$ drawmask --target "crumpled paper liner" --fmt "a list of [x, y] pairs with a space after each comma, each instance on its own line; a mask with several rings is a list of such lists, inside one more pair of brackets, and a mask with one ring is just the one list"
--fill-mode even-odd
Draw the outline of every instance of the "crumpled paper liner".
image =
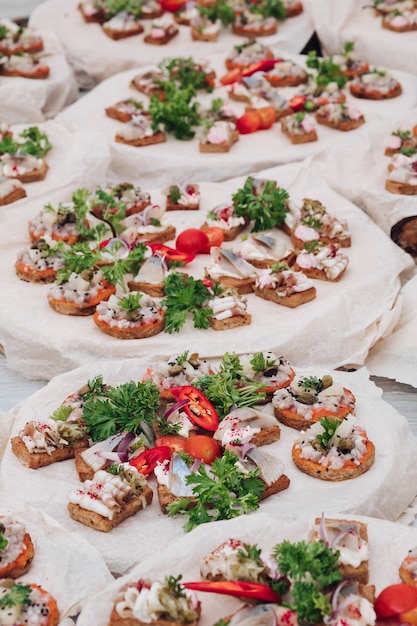
[[365, 363], [372, 375], [390, 378], [398, 382], [411, 385], [417, 389], [417, 333], [416, 328], [417, 306], [417, 276], [411, 279], [402, 288], [403, 305], [400, 317], [391, 334], [378, 341], [371, 350]]
[[[291, 482], [288, 489], [265, 500], [257, 511], [275, 518], [285, 515], [294, 519], [309, 511], [323, 510], [327, 513], [361, 514], [395, 521], [414, 499], [417, 492], [417, 441], [411, 435], [407, 420], [381, 398], [381, 391], [369, 379], [367, 370], [363, 369], [353, 372], [331, 372], [334, 380], [351, 390], [356, 397], [356, 414], [358, 423], [364, 427], [376, 448], [375, 462], [369, 471], [355, 479], [333, 483], [316, 479], [304, 474], [294, 466], [291, 456], [291, 447], [300, 433], [281, 424], [281, 439], [267, 448], [284, 463], [285, 471]], [[156, 494], [151, 505], [125, 521], [109, 533], [100, 533], [71, 519], [66, 509], [68, 492], [79, 485], [74, 461], [70, 460], [35, 470], [30, 470], [21, 465], [8, 445], [1, 464], [2, 490], [13, 495], [14, 485], [19, 483], [19, 498], [50, 515], [68, 530], [77, 531], [100, 551], [111, 571], [118, 574], [125, 573], [134, 565], [159, 551], [164, 551], [177, 539], [185, 534], [183, 527], [186, 517], [169, 518], [161, 513]], [[140, 380], [152, 362], [143, 358], [94, 362], [55, 378], [45, 387], [14, 410], [13, 437], [29, 419], [42, 420], [50, 416], [68, 395], [96, 376], [102, 374], [104, 382], [113, 385]], [[302, 375], [316, 375], [320, 377], [330, 370], [319, 367], [307, 369], [296, 368], [296, 372]], [[259, 514], [255, 513], [240, 518], [243, 527], [249, 519]], [[153, 476], [149, 483], [156, 493], [156, 482]], [[271, 404], [262, 409], [271, 412]], [[194, 352], [194, 344], [187, 347]], [[210, 529], [215, 528], [217, 524], [210, 524]]]
[[362, 59], [374, 65], [402, 69], [416, 74], [415, 51], [415, 31], [399, 33], [382, 28], [381, 23], [381, 17], [376, 16], [372, 7], [372, 3], [365, 0], [338, 0], [331, 2], [324, 0], [314, 0], [310, 6], [313, 18], [314, 26], [324, 53], [329, 55], [342, 49], [346, 42], [354, 42], [355, 52]]
[[[244, 39], [233, 34], [230, 29], [223, 28], [216, 43], [192, 41], [189, 27], [179, 25], [179, 33], [170, 43], [161, 46], [146, 44], [142, 41], [151, 26], [151, 20], [142, 20], [145, 30], [143, 34], [116, 41], [105, 35], [100, 25], [86, 23], [77, 7], [79, 3], [72, 0], [48, 0], [32, 12], [29, 24], [34, 27], [52, 26], [66, 51], [68, 60], [73, 69], [80, 87], [90, 89], [96, 84], [109, 77], [125, 70], [135, 67], [142, 67], [152, 63], [158, 63], [164, 58], [191, 55], [196, 58], [202, 55], [210, 56], [220, 51], [226, 54]], [[261, 38], [267, 46], [278, 47], [292, 53], [299, 53], [308, 41], [313, 33], [309, 2], [304, 2], [305, 8], [304, 13], [280, 23], [276, 35]], [[165, 13], [163, 19], [172, 19], [171, 13]]]
[[[248, 312], [252, 314], [252, 323], [248, 326], [222, 331], [194, 329], [190, 315], [180, 332], [169, 334], [163, 332], [150, 338], [138, 340], [120, 340], [106, 335], [99, 330], [90, 316], [84, 318], [61, 315], [48, 306], [47, 295], [50, 286], [26, 283], [16, 279], [14, 265], [18, 251], [28, 245], [26, 221], [40, 209], [41, 204], [26, 203], [17, 217], [8, 220], [2, 239], [3, 262], [0, 271], [8, 295], [0, 309], [0, 342], [4, 347], [9, 367], [30, 378], [48, 378], [82, 364], [93, 358], [128, 358], [142, 356], [169, 355], [182, 352], [191, 346], [203, 356], [222, 356], [225, 351], [243, 352], [271, 349], [283, 354], [291, 361], [301, 366], [318, 365], [335, 368], [343, 365], [362, 364], [370, 348], [390, 325], [389, 321], [396, 313], [401, 274], [414, 266], [409, 257], [386, 237], [363, 212], [319, 182], [316, 176], [313, 183], [307, 169], [291, 165], [264, 171], [261, 176], [275, 180], [295, 198], [308, 197], [321, 200], [331, 214], [347, 220], [352, 234], [352, 247], [344, 251], [349, 258], [349, 265], [340, 282], [314, 281], [317, 291], [316, 299], [295, 309], [280, 306], [251, 294], [247, 296]], [[232, 194], [245, 183], [243, 177], [223, 183], [201, 183], [201, 207], [199, 211], [178, 211], [169, 213], [169, 222], [175, 225], [178, 233], [186, 228], [202, 226], [208, 211], [221, 202], [230, 201]], [[202, 278], [210, 258], [199, 254], [186, 270], [197, 278]], [[163, 190], [148, 189], [154, 203], [165, 205]], [[241, 242], [237, 240], [226, 247], [238, 248]]]
[[43, 587], [56, 599], [60, 613], [60, 624], [67, 618], [76, 616], [92, 595], [98, 592], [111, 582], [113, 578], [98, 550], [95, 548], [78, 533], [64, 528], [44, 512], [18, 500], [16, 496], [16, 487], [18, 483], [14, 482], [14, 493], [7, 495], [3, 494], [0, 500], [0, 515], [8, 515], [24, 524], [34, 543], [34, 558], [29, 570], [18, 580], [24, 584], [35, 583]]
[[[105, 115], [105, 108], [125, 99], [132, 98], [141, 101], [147, 109], [149, 98], [129, 86], [133, 77], [157, 66], [154, 60], [152, 65], [123, 72], [106, 80], [58, 116], [57, 121], [72, 130], [94, 130], [103, 132], [110, 145], [111, 155], [111, 174], [117, 178], [133, 178], [139, 171], [147, 180], [149, 185], [165, 185], [171, 176], [188, 177], [203, 180], [216, 181], [274, 166], [304, 159], [319, 152], [326, 154], [333, 146], [344, 155], [341, 164], [343, 168], [346, 159], [351, 160], [351, 144], [358, 138], [367, 137], [369, 129], [378, 121], [385, 120], [393, 115], [393, 104], [389, 101], [360, 101], [349, 94], [348, 87], [344, 87], [347, 101], [355, 104], [364, 114], [366, 123], [359, 128], [349, 132], [342, 132], [317, 124], [318, 141], [293, 145], [281, 130], [279, 121], [270, 129], [241, 136], [228, 153], [205, 154], [199, 152], [198, 128], [195, 139], [178, 141], [173, 135], [167, 134], [167, 142], [144, 147], [135, 147], [115, 142], [115, 137], [124, 124]], [[395, 116], [404, 115], [417, 105], [417, 82], [414, 76], [398, 70], [394, 73], [403, 86], [403, 94], [395, 99]], [[209, 108], [214, 98], [222, 98], [224, 102], [228, 102], [228, 89], [220, 86], [211, 93], [198, 92], [196, 99], [203, 109]], [[225, 73], [224, 61], [226, 54], [205, 57], [219, 78]], [[230, 104], [238, 117], [244, 113], [246, 104], [229, 100]], [[284, 88], [279, 91], [288, 101], [300, 88]], [[306, 56], [284, 54], [285, 58], [290, 58], [304, 66]]]
[[384, 151], [389, 142], [392, 132], [399, 130], [410, 130], [415, 124], [417, 113], [417, 107], [400, 115], [393, 107], [391, 116], [384, 120], [379, 119], [366, 133], [353, 136], [350, 144], [333, 146], [329, 149], [316, 154], [310, 161], [309, 166], [325, 179], [331, 187], [365, 210], [376, 224], [389, 236], [394, 226], [404, 219], [417, 216], [416, 196], [410, 196], [391, 193], [385, 190], [385, 182], [388, 172], [387, 168], [391, 158], [384, 155]]
[[44, 51], [37, 56], [50, 68], [50, 76], [46, 79], [34, 79], [0, 76], [0, 120], [10, 124], [27, 123], [37, 123], [53, 117], [60, 112], [63, 108], [76, 100], [78, 96], [78, 87], [72, 70], [69, 65], [64, 51], [52, 27], [41, 25], [33, 31], [44, 39]]
[[[125, 584], [143, 578], [162, 581], [166, 575], [182, 576], [181, 582], [200, 581], [199, 561], [229, 538], [238, 538], [265, 551], [269, 555], [274, 547], [285, 539], [294, 542], [306, 540], [315, 518], [321, 515], [323, 508], [320, 504], [316, 505], [315, 512], [304, 512], [298, 520], [289, 521], [283, 512], [277, 517], [270, 517], [264, 514], [217, 523], [216, 525], [201, 526], [162, 553], [153, 555], [145, 560], [126, 576], [115, 581], [91, 599], [78, 618], [78, 626], [88, 626], [94, 622], [98, 626], [105, 626], [108, 622], [116, 593]], [[417, 532], [415, 528], [401, 526], [384, 521], [361, 516], [342, 515], [341, 519], [353, 519], [367, 524], [370, 555], [369, 565], [370, 583], [376, 585], [376, 596], [387, 585], [399, 582], [398, 567], [408, 551], [414, 548], [417, 542]], [[199, 622], [200, 626], [210, 626], [220, 619], [228, 617], [243, 605], [243, 601], [226, 595], [197, 592], [202, 605], [202, 613]], [[324, 509], [325, 515], [329, 517], [328, 511]]]

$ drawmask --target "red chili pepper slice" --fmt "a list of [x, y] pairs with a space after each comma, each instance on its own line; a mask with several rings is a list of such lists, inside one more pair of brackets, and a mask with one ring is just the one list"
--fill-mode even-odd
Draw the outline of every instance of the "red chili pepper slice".
[[266, 72], [271, 70], [280, 59], [265, 59], [258, 62], [253, 63], [248, 66], [242, 70], [241, 75], [242, 77], [246, 77], [250, 76], [259, 71], [263, 71]]
[[304, 103], [305, 103], [307, 99], [305, 95], [297, 95], [290, 99], [290, 105], [294, 112], [296, 112], [301, 111], [304, 107]]
[[266, 585], [256, 583], [233, 581], [200, 581], [196, 582], [183, 583], [184, 586], [192, 590], [206, 592], [216, 593], [238, 597], [254, 599], [269, 602], [277, 603], [281, 602], [281, 597], [274, 591]]
[[384, 618], [394, 616], [411, 610], [417, 607], [417, 587], [415, 587], [406, 583], [397, 583], [389, 586], [382, 590], [376, 599], [374, 604], [374, 608], [378, 618]]
[[224, 86], [229, 85], [236, 82], [240, 79], [241, 75], [241, 70], [238, 68], [234, 68], [228, 72], [223, 76], [219, 79], [220, 84]]
[[199, 427], [209, 431], [214, 431], [217, 429], [219, 422], [219, 418], [216, 410], [213, 405], [200, 390], [193, 386], [181, 386], [171, 388], [170, 391], [178, 401], [185, 400], [190, 400], [182, 409], [187, 415], [191, 422]]
[[146, 475], [150, 474], [153, 471], [157, 464], [162, 462], [167, 459], [170, 459], [172, 454], [172, 450], [169, 446], [163, 445], [147, 449], [129, 462], [129, 464], [135, 467], [141, 474]]
[[158, 253], [162, 255], [167, 261], [176, 262], [182, 262], [186, 264], [191, 262], [195, 258], [195, 254], [185, 253], [180, 251], [174, 248], [169, 247], [159, 243], [151, 243], [148, 244], [151, 249], [153, 253]]

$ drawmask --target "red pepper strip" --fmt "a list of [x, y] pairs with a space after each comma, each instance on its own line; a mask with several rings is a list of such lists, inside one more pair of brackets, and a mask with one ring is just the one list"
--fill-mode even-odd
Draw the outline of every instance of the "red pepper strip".
[[241, 75], [243, 77], [250, 76], [259, 71], [263, 71], [265, 72], [270, 71], [274, 67], [276, 63], [282, 61], [282, 59], [264, 59], [264, 60], [257, 62], [251, 64], [242, 70]]
[[148, 244], [151, 249], [153, 253], [160, 253], [166, 261], [189, 263], [195, 258], [195, 255], [189, 253], [185, 253], [178, 250], [174, 248], [169, 247], [159, 243], [152, 243]]
[[375, 612], [378, 618], [385, 618], [401, 614], [409, 611], [417, 607], [417, 587], [415, 587], [406, 583], [397, 583], [389, 586], [382, 590], [376, 599], [374, 605]]
[[130, 461], [129, 464], [135, 467], [140, 474], [146, 475], [150, 474], [154, 469], [158, 463], [162, 463], [165, 459], [170, 459], [172, 454], [172, 450], [169, 446], [163, 445], [147, 449]]
[[229, 85], [233, 83], [238, 82], [241, 76], [241, 70], [238, 68], [234, 68], [228, 72], [223, 76], [219, 79], [220, 84], [224, 86]]
[[189, 400], [188, 404], [184, 405], [183, 409], [192, 423], [207, 431], [214, 431], [217, 429], [219, 422], [219, 417], [213, 405], [200, 390], [193, 386], [180, 386], [169, 389], [171, 392], [178, 401], [185, 400]]
[[302, 110], [307, 99], [306, 96], [302, 95], [297, 95], [290, 99], [290, 105], [294, 112], [297, 112]]
[[260, 600], [266, 602], [281, 603], [281, 597], [267, 585], [247, 582], [231, 581], [200, 581], [196, 582], [182, 583], [184, 587], [192, 590], [206, 592], [216, 593], [238, 597]]

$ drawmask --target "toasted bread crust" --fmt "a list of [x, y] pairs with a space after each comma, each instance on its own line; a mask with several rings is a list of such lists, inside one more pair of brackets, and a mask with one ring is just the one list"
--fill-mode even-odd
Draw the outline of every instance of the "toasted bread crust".
[[116, 133], [115, 140], [116, 142], [128, 145], [135, 147], [139, 147], [152, 145], [161, 143], [166, 142], [166, 135], [163, 131], [159, 131], [150, 136], [147, 136], [134, 139], [127, 139], [120, 135]]
[[103, 9], [98, 10], [93, 14], [84, 14], [82, 3], [78, 3], [78, 8], [80, 11], [83, 18], [86, 23], [97, 23], [102, 24], [108, 19], [106, 11]]
[[296, 262], [291, 267], [296, 271], [301, 271], [308, 277], [313, 279], [317, 279], [332, 282], [337, 282], [341, 279], [345, 272], [347, 266], [334, 278], [329, 278], [324, 270], [316, 268], [300, 268]]
[[151, 283], [133, 281], [128, 281], [128, 286], [131, 291], [139, 291], [147, 294], [153, 297], [163, 297], [165, 292], [164, 291], [164, 283], [159, 283], [155, 284]]
[[297, 16], [301, 14], [304, 10], [304, 8], [302, 2], [300, 1], [301, 2], [297, 2], [288, 8], [286, 8], [287, 16], [287, 18], [289, 18]]
[[161, 332], [165, 325], [165, 316], [163, 315], [161, 319], [156, 319], [153, 321], [145, 324], [141, 323], [134, 327], [125, 328], [121, 328], [117, 326], [112, 326], [100, 319], [98, 311], [94, 313], [93, 319], [95, 323], [101, 331], [109, 335], [118, 339], [140, 339], [153, 336]]
[[375, 456], [375, 446], [368, 438], [366, 441], [366, 451], [359, 465], [355, 465], [351, 460], [347, 465], [339, 469], [328, 468], [324, 467], [320, 464], [309, 459], [305, 459], [301, 458], [301, 450], [294, 445], [292, 449], [292, 457], [295, 464], [301, 471], [315, 478], [327, 481], [341, 481], [351, 479], [359, 476], [369, 470], [373, 464]]
[[412, 185], [408, 183], [403, 183], [387, 179], [386, 178], [385, 185], [385, 189], [392, 193], [404, 195], [417, 195], [417, 185]]
[[316, 130], [299, 134], [291, 133], [284, 124], [281, 123], [281, 129], [284, 134], [289, 138], [292, 144], [302, 144], [317, 141], [318, 137]]
[[[369, 579], [369, 560], [365, 560], [360, 563], [359, 567], [355, 567], [349, 564], [338, 563], [338, 568], [344, 579], [357, 582], [366, 585]], [[360, 537], [363, 541], [368, 542], [367, 524], [363, 522], [354, 521], [359, 527], [359, 533]], [[325, 521], [340, 523], [344, 522], [349, 523], [349, 520], [326, 518]], [[318, 532], [313, 529], [313, 540], [318, 541]], [[315, 525], [320, 525], [321, 519], [316, 517]]]
[[272, 25], [268, 28], [265, 27], [257, 28], [246, 25], [245, 26], [234, 23], [232, 25], [232, 30], [234, 34], [245, 37], [259, 37], [272, 35], [276, 33], [278, 29], [278, 24]]
[[406, 25], [402, 26], [398, 26], [394, 25], [385, 17], [383, 17], [381, 23], [383, 28], [386, 29], [396, 32], [409, 32], [417, 30], [417, 23], [410, 23]]
[[294, 87], [307, 82], [308, 76], [297, 75], [279, 76], [274, 75], [267, 72], [264, 75], [265, 79], [274, 87]]
[[25, 183], [40, 181], [45, 179], [49, 167], [46, 161], [44, 159], [41, 167], [37, 170], [29, 171], [9, 178], [20, 180], [20, 182]]
[[139, 235], [136, 241], [139, 241], [153, 243], [163, 243], [170, 240], [175, 239], [176, 233], [176, 229], [173, 225], [168, 225], [163, 231], [144, 234]]
[[[351, 246], [351, 238], [350, 233], [339, 237], [321, 237], [318, 232], [318, 240], [322, 243], [326, 245], [334, 244], [338, 244], [342, 248], [347, 248]], [[298, 238], [292, 233], [288, 233], [291, 238], [291, 242], [295, 250], [303, 250], [305, 242]]]
[[[142, 622], [141, 620], [133, 618], [134, 617], [121, 618], [113, 606], [109, 621], [108, 626], [197, 626], [198, 619], [194, 620], [191, 622], [184, 622], [176, 620], [160, 619], [153, 620], [149, 623]], [[200, 607], [197, 609], [200, 614]]]
[[[179, 498], [173, 495], [166, 486], [158, 483], [157, 488], [157, 493], [159, 501], [160, 508], [163, 515], [168, 513], [167, 509], [168, 505], [174, 502], [178, 501]], [[192, 508], [196, 506], [197, 502], [196, 498], [191, 496], [186, 498], [189, 500], [189, 506], [186, 508]]]
[[24, 466], [32, 469], [36, 469], [67, 459], [74, 458], [76, 449], [84, 449], [88, 447], [88, 440], [81, 440], [63, 448], [59, 448], [48, 454], [47, 452], [37, 453], [30, 453], [20, 436], [11, 437], [10, 443], [11, 442], [12, 451]]
[[64, 300], [57, 300], [48, 297], [48, 303], [55, 311], [61, 314], [75, 316], [86, 316], [94, 314], [98, 303], [104, 300], [108, 300], [110, 296], [116, 292], [115, 286], [108, 283], [101, 289], [100, 289], [95, 298], [86, 303], [80, 304], [73, 302], [68, 302]]
[[209, 323], [211, 327], [215, 330], [219, 331], [224, 330], [231, 329], [251, 324], [252, 317], [249, 313], [244, 315], [236, 315], [232, 317], [222, 320], [218, 320], [212, 317], [209, 318]]
[[376, 100], [383, 100], [393, 98], [399, 96], [402, 92], [402, 88], [399, 82], [394, 88], [387, 92], [383, 92], [375, 89], [368, 89], [364, 86], [351, 83], [349, 87], [352, 95], [358, 98]]
[[405, 557], [401, 564], [399, 568], [399, 575], [401, 580], [405, 583], [411, 585], [415, 587], [417, 586], [417, 579], [413, 572], [416, 561], [415, 557], [409, 555]]
[[11, 69], [3, 66], [0, 71], [3, 76], [12, 77], [19, 77], [31, 79], [45, 79], [49, 77], [50, 72], [50, 68], [47, 66], [42, 66], [34, 67], [32, 71], [27, 71], [16, 69]]
[[281, 431], [280, 427], [277, 425], [268, 428], [262, 429], [251, 437], [250, 443], [258, 447], [272, 443], [280, 439]]
[[29, 271], [25, 271], [26, 264], [22, 262], [16, 262], [15, 266], [16, 272], [17, 277], [23, 281], [28, 282], [40, 284], [49, 284], [55, 281], [56, 275], [56, 271], [52, 268], [48, 268], [44, 270], [37, 270], [39, 271], [29, 269]]
[[240, 139], [238, 131], [232, 131], [229, 137], [228, 141], [224, 142], [220, 144], [214, 144], [206, 142], [200, 141], [199, 146], [199, 151], [202, 153], [225, 153], [229, 152], [234, 143]]
[[34, 548], [32, 540], [28, 532], [23, 535], [23, 545], [20, 553], [13, 562], [11, 562], [5, 566], [0, 568], [0, 578], [10, 578], [14, 579], [18, 578], [28, 571], [34, 556]]
[[197, 41], [216, 42], [218, 41], [218, 33], [206, 33], [198, 28], [194, 26], [191, 26], [190, 33], [191, 31], [191, 37], [193, 41]]
[[150, 36], [152, 35], [146, 35], [143, 40], [144, 42], [149, 44], [161, 46], [161, 45], [165, 45], [178, 35], [179, 31], [177, 28], [176, 31], [171, 33], [165, 33], [167, 34], [163, 37], [159, 38], [154, 38]]
[[290, 484], [290, 479], [284, 474], [282, 474], [279, 479], [270, 485], [265, 487], [265, 488], [259, 500], [263, 500], [288, 488]]
[[103, 532], [108, 532], [129, 517], [134, 515], [152, 502], [153, 496], [153, 490], [147, 485], [140, 496], [136, 496], [132, 497], [122, 504], [122, 508], [114, 513], [113, 519], [109, 519], [102, 516], [97, 513], [81, 508], [78, 504], [68, 503], [67, 508], [70, 515], [73, 519], [96, 530]]
[[[237, 278], [225, 276], [221, 276], [216, 280], [225, 288], [235, 288], [240, 295], [248, 294], [252, 293], [256, 277], [251, 277], [239, 279]], [[206, 272], [206, 277], [210, 279], [210, 277]]]
[[128, 122], [133, 118], [133, 114], [125, 111], [121, 111], [119, 107], [122, 104], [128, 104], [131, 99], [125, 99], [127, 100], [121, 101], [116, 104], [105, 108], [105, 112], [108, 117], [115, 119], [124, 123]]
[[[274, 407], [274, 415], [281, 423], [297, 430], [304, 430], [324, 417], [322, 408], [315, 416], [313, 408], [313, 417], [307, 420], [304, 416], [300, 415], [295, 411], [288, 409], [281, 409], [275, 406]], [[337, 411], [326, 410], [325, 415], [329, 417], [341, 419], [352, 413], [352, 408], [347, 405], [341, 405]], [[344, 388], [344, 393], [349, 397], [352, 402], [356, 401], [354, 394], [348, 389]]]
[[94, 476], [95, 471], [85, 462], [82, 456], [82, 452], [87, 448], [81, 448], [74, 451], [75, 465], [78, 476], [81, 482], [85, 482], [85, 480], [92, 480]]
[[112, 29], [104, 24], [102, 26], [102, 30], [107, 36], [113, 40], [118, 40], [134, 36], [141, 34], [144, 30], [143, 26], [139, 23], [137, 23], [135, 28], [123, 30]]
[[2, 197], [0, 197], [0, 206], [2, 206], [13, 203], [14, 202], [27, 196], [25, 189], [22, 187], [16, 187], [15, 189], [8, 194]]
[[295, 308], [312, 300], [316, 297], [316, 290], [314, 286], [302, 292], [298, 292], [285, 296], [279, 296], [275, 289], [267, 288], [261, 288], [254, 286], [253, 290], [256, 295], [262, 298], [290, 308]]
[[336, 123], [329, 119], [325, 116], [321, 115], [318, 110], [315, 114], [315, 118], [317, 122], [328, 127], [345, 132], [353, 130], [359, 127], [365, 123], [365, 118], [362, 116], [355, 120], [352, 119], [344, 121], [336, 122]]

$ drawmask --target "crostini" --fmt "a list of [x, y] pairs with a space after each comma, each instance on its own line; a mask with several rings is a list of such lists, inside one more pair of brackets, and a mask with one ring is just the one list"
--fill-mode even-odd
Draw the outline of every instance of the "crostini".
[[355, 77], [349, 84], [350, 93], [355, 97], [365, 99], [378, 100], [382, 100], [394, 98], [400, 96], [402, 92], [402, 87], [400, 82], [391, 74], [385, 70], [373, 69], [368, 72]]
[[0, 516], [0, 533], [1, 543], [0, 554], [1, 558], [0, 571], [0, 579], [10, 578], [14, 579], [18, 578], [28, 571], [34, 557], [34, 546], [30, 535], [25, 528], [24, 524], [8, 515], [4, 516]]
[[210, 249], [211, 261], [205, 268], [205, 273], [206, 277], [219, 282], [222, 287], [227, 288], [235, 288], [240, 295], [251, 293], [257, 277], [257, 272], [253, 266], [232, 250], [213, 247]]
[[72, 272], [67, 280], [52, 285], [47, 295], [49, 306], [57, 312], [64, 315], [79, 316], [85, 316], [92, 315], [95, 311], [97, 306], [101, 301], [109, 299], [111, 295], [117, 292], [115, 286], [107, 281], [99, 268], [95, 270], [84, 270], [80, 273]]
[[20, 582], [16, 583], [11, 579], [7, 579], [0, 580], [0, 596], [2, 604], [0, 611], [1, 624], [15, 624], [15, 625], [36, 623], [40, 626], [57, 626], [60, 618], [59, 610], [56, 600], [50, 593], [40, 586], [34, 583], [26, 584]]
[[253, 285], [253, 290], [256, 295], [262, 298], [290, 308], [295, 308], [312, 300], [316, 297], [316, 289], [312, 281], [301, 272], [296, 272], [290, 269], [286, 263], [278, 263], [269, 269], [261, 270]]
[[63, 268], [65, 264], [63, 253], [67, 246], [63, 241], [55, 241], [48, 235], [32, 244], [32, 246], [24, 249], [19, 252], [15, 265], [16, 275], [22, 280], [28, 282], [44, 284], [54, 282], [56, 278], [57, 270]]
[[111, 295], [107, 301], [102, 301], [97, 305], [93, 319], [98, 328], [103, 332], [118, 339], [139, 339], [153, 336], [159, 333], [164, 329], [165, 323], [165, 316], [162, 307], [149, 296], [140, 292], [136, 292], [120, 298], [115, 295]]

